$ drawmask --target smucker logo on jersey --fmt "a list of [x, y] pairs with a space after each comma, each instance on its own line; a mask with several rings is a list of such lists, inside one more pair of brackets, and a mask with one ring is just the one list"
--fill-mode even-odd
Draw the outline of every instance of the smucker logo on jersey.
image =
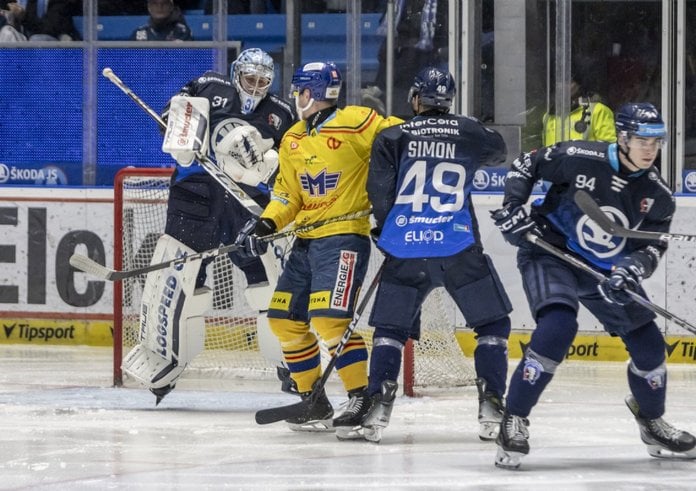
[[[601, 259], [605, 259], [613, 257], [620, 253], [624, 248], [627, 239], [612, 235], [607, 233], [585, 214], [576, 224], [576, 233], [579, 245], [584, 249], [590, 251], [597, 257]], [[600, 206], [601, 210], [605, 213], [617, 223], [624, 227], [629, 228], [628, 220], [624, 214], [616, 208], [611, 206]]]
[[350, 296], [352, 289], [357, 259], [357, 252], [345, 250], [341, 250], [339, 256], [338, 273], [335, 285], [332, 293], [330, 305], [332, 309], [347, 311], [350, 303]]

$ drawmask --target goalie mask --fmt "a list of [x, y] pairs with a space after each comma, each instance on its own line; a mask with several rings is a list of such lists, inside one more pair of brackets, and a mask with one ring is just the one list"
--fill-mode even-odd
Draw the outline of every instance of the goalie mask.
[[261, 101], [267, 94], [273, 81], [274, 75], [274, 63], [270, 55], [258, 48], [253, 48], [242, 51], [231, 67], [231, 77], [234, 85], [238, 92], [242, 106], [241, 113], [248, 114], [253, 112]]

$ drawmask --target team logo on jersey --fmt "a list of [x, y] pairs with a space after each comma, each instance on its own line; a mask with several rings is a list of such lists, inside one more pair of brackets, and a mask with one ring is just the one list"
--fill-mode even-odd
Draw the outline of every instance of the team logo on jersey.
[[300, 182], [302, 189], [308, 193], [312, 197], [317, 197], [326, 196], [328, 192], [337, 188], [341, 172], [329, 173], [326, 169], [322, 169], [315, 177], [308, 172], [304, 174], [300, 175]]
[[249, 122], [239, 118], [227, 118], [216, 125], [211, 135], [211, 147], [215, 149], [222, 139], [231, 131], [238, 126], [249, 125]]
[[281, 118], [277, 115], [271, 112], [268, 116], [268, 124], [277, 130], [280, 128], [282, 122]]
[[650, 210], [654, 204], [655, 200], [651, 198], [646, 198], [641, 199], [640, 206], [640, 213], [645, 214], [647, 214]]
[[[626, 238], [611, 235], [607, 233], [592, 220], [587, 215], [583, 215], [578, 221], [576, 225], [576, 233], [579, 245], [584, 249], [590, 251], [598, 258], [603, 259], [614, 257], [622, 251], [626, 242]], [[624, 214], [619, 210], [611, 206], [600, 206], [601, 210], [616, 222], [624, 227], [628, 228], [628, 220]]]
[[327, 146], [332, 150], [336, 150], [341, 146], [342, 142], [334, 137], [330, 137], [327, 141]]
[[354, 251], [346, 250], [341, 250], [339, 256], [339, 261], [336, 282], [332, 292], [330, 305], [332, 309], [347, 311], [350, 303], [350, 298], [353, 285], [358, 253]]
[[478, 169], [474, 175], [472, 185], [478, 190], [482, 190], [486, 189], [489, 185], [490, 181], [490, 177], [488, 173], [484, 170]]

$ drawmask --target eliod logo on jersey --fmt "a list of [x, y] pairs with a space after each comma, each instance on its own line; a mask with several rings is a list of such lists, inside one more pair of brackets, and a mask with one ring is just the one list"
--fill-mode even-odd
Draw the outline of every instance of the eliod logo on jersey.
[[424, 230], [411, 230], [406, 232], [403, 239], [407, 242], [417, 242], [419, 243], [424, 242], [428, 243], [433, 242], [440, 242], [444, 240], [444, 232], [437, 230], [428, 229]]

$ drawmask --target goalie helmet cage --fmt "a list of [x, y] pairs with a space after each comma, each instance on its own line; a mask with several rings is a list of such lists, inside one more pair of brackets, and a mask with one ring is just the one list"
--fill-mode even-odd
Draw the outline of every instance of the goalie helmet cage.
[[[225, 254], [215, 258], [208, 270], [208, 283], [213, 289], [213, 307], [206, 315], [206, 329], [205, 348], [190, 364], [182, 375], [182, 380], [231, 379], [275, 379], [276, 368], [261, 356], [256, 337], [256, 312], [248, 306], [244, 297], [245, 278]], [[168, 192], [173, 168], [129, 168], [121, 169], [116, 175], [114, 187], [114, 267], [117, 271], [144, 267], [149, 264], [156, 244], [165, 227]], [[455, 318], [456, 306], [443, 289], [439, 288], [430, 294], [423, 307], [420, 342], [408, 342], [404, 352], [403, 385], [404, 393], [412, 396], [424, 389], [473, 385], [475, 377], [473, 363], [464, 356], [455, 336]], [[146, 275], [114, 282], [113, 382], [116, 387], [135, 383], [124, 378], [121, 368], [123, 358], [138, 340], [140, 298]], [[373, 331], [367, 323], [372, 304], [371, 300], [356, 330], [364, 336], [369, 350]], [[381, 255], [375, 251], [370, 258], [366, 283], [371, 280], [382, 260]], [[326, 350], [322, 348], [322, 358], [326, 364], [329, 358]]]

